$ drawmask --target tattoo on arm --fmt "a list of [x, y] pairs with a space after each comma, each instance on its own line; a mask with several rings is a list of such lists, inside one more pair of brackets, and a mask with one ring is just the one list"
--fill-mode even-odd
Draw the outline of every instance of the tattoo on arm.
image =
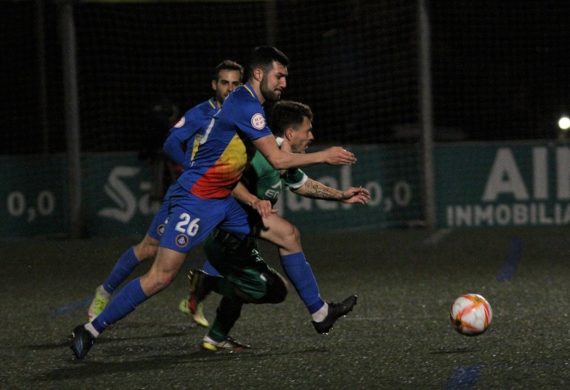
[[333, 188], [327, 186], [319, 182], [312, 179], [308, 178], [306, 182], [299, 188], [293, 191], [299, 195], [311, 198], [319, 199], [334, 200], [339, 200], [339, 201], [343, 199], [343, 192]]

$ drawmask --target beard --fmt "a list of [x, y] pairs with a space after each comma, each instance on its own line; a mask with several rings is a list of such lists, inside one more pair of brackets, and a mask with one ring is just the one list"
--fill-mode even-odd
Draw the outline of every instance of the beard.
[[266, 77], [263, 77], [263, 78], [260, 85], [260, 89], [263, 96], [265, 100], [274, 102], [280, 100], [281, 96], [281, 90], [273, 90], [268, 87]]

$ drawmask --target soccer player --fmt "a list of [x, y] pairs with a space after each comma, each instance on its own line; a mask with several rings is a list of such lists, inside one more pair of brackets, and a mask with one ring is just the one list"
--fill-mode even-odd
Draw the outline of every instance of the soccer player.
[[[327, 333], [338, 318], [350, 312], [358, 299], [352, 295], [340, 303], [327, 303], [320, 297], [318, 285], [312, 270], [303, 253], [298, 229], [280, 216], [273, 213], [267, 213], [263, 216], [247, 208], [254, 235], [278, 245], [282, 266], [311, 315], [313, 324], [318, 333]], [[262, 200], [269, 201], [273, 206], [277, 201], [284, 184], [297, 194], [318, 199], [336, 200], [348, 204], [366, 204], [371, 197], [367, 189], [351, 187], [344, 191], [332, 188], [310, 178], [300, 169], [277, 170], [272, 167], [261, 153], [257, 152], [251, 161], [233, 195], [247, 205]], [[207, 324], [207, 320], [200, 313], [193, 309], [213, 290], [220, 291], [220, 278], [215, 276], [218, 267], [222, 275], [236, 285], [234, 289], [240, 289], [241, 278], [249, 278], [250, 274], [243, 275], [240, 268], [236, 265], [245, 263], [258, 264], [263, 262], [254, 241], [246, 241], [251, 247], [237, 245], [237, 250], [228, 244], [237, 244], [221, 232], [216, 232], [215, 236], [207, 240], [204, 248], [210, 262], [205, 263], [206, 272], [193, 271], [191, 291], [187, 306], [192, 313], [195, 321], [200, 325]], [[297, 153], [304, 153], [314, 138], [312, 124], [313, 115], [309, 106], [293, 101], [279, 101], [274, 107], [271, 115], [270, 126], [282, 148]], [[228, 343], [229, 331], [237, 320], [243, 304], [248, 302], [238, 297], [230, 299], [224, 295], [217, 311], [216, 320], [203, 340], [201, 345], [203, 349], [214, 351], [221, 349], [240, 349], [244, 346], [232, 339]], [[215, 264], [215, 269], [210, 263]]]
[[206, 128], [202, 130], [190, 151], [190, 162], [172, 189], [168, 218], [155, 260], [146, 274], [127, 283], [115, 296], [104, 310], [91, 322], [74, 328], [71, 348], [78, 360], [84, 358], [94, 343], [95, 339], [110, 325], [125, 317], [139, 305], [168, 286], [177, 274], [189, 251], [204, 240], [216, 227], [239, 240], [244, 240], [251, 232], [245, 211], [231, 195], [232, 190], [239, 181], [252, 150], [248, 153], [245, 142], [260, 150], [274, 168], [285, 169], [323, 163], [338, 165], [349, 165], [357, 162], [354, 154], [341, 147], [332, 147], [315, 153], [297, 154], [287, 152], [280, 149], [273, 134], [267, 125], [262, 105], [266, 100], [277, 101], [286, 87], [289, 58], [275, 47], [263, 46], [255, 49], [249, 65], [248, 82], [229, 95], [222, 108]]
[[[211, 82], [211, 87], [214, 92], [214, 96], [187, 111], [171, 130], [170, 142], [168, 148], [176, 153], [181, 153], [177, 157], [181, 164], [185, 163], [183, 152], [175, 143], [193, 142], [197, 130], [208, 125], [216, 112], [220, 109], [226, 97], [237, 87], [242, 84], [243, 68], [240, 64], [230, 60], [224, 60], [215, 67]], [[165, 196], [158, 211], [153, 219], [145, 236], [141, 241], [124, 252], [119, 258], [111, 272], [101, 285], [97, 287], [92, 301], [88, 309], [88, 316], [90, 321], [100, 314], [109, 302], [111, 296], [120, 285], [131, 275], [135, 268], [145, 260], [154, 258], [158, 250], [159, 243], [163, 232], [170, 202], [170, 190]]]

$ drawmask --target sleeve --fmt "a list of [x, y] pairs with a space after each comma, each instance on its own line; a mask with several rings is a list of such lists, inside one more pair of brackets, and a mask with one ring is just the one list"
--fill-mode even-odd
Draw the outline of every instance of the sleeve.
[[169, 135], [163, 145], [163, 149], [166, 155], [175, 162], [180, 165], [184, 165], [185, 157], [184, 143], [180, 139], [178, 136], [178, 131], [172, 131]]
[[264, 111], [260, 103], [246, 102], [242, 110], [235, 110], [236, 120], [236, 124], [240, 131], [246, 135], [252, 142], [258, 139], [272, 134], [272, 133], [267, 124]]
[[178, 164], [184, 165], [185, 159], [186, 144], [195, 134], [197, 130], [194, 124], [195, 120], [192, 114], [192, 110], [190, 110], [171, 128], [168, 136], [163, 145], [163, 150], [167, 156]]
[[308, 178], [308, 177], [301, 169], [297, 168], [291, 168], [293, 169], [288, 169], [282, 177], [284, 182], [286, 186], [293, 190], [297, 189], [304, 185]]

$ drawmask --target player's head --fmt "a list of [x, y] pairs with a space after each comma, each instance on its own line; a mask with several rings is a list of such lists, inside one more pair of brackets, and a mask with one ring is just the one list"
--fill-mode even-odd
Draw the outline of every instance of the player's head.
[[313, 114], [309, 106], [299, 102], [283, 100], [276, 103], [273, 108], [270, 118], [269, 126], [276, 135], [281, 137], [288, 141], [294, 153], [304, 153], [307, 148], [314, 138], [312, 124]]
[[221, 105], [226, 97], [236, 88], [242, 83], [243, 73], [243, 67], [237, 62], [229, 60], [224, 60], [215, 67], [211, 83], [212, 88], [215, 92], [215, 97], [218, 103]]
[[248, 79], [252, 82], [259, 83], [260, 87], [262, 101], [276, 101], [280, 99], [283, 91], [286, 87], [286, 80], [288, 73], [289, 60], [287, 56], [277, 48], [269, 46], [259, 46], [254, 49], [249, 64], [249, 68]]

